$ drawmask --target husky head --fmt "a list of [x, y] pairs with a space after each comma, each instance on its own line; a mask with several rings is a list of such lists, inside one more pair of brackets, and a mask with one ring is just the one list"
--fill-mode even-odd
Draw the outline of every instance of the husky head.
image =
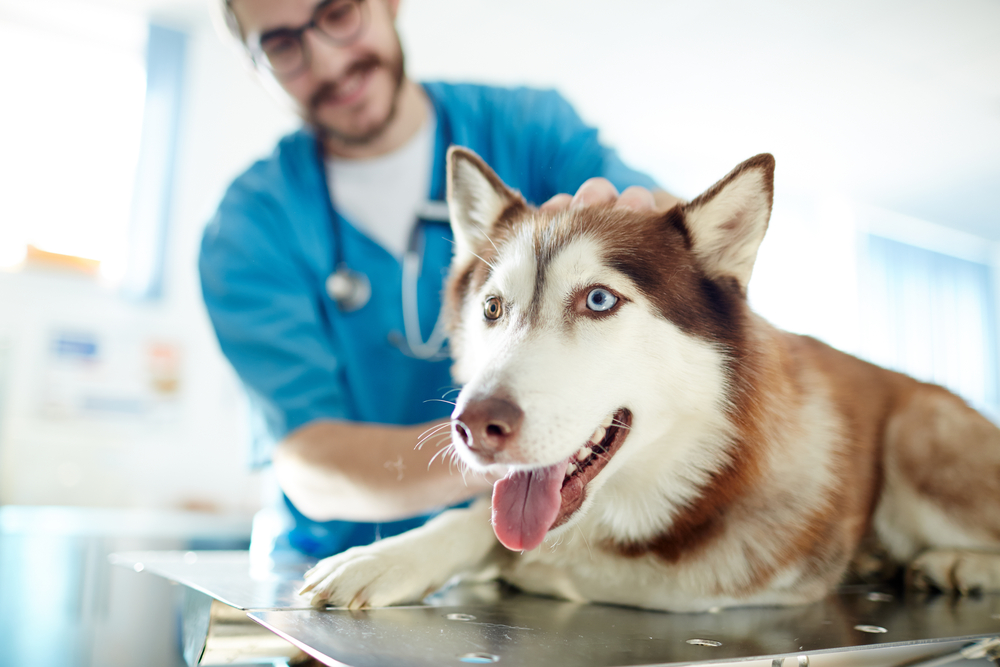
[[733, 397], [731, 379], [749, 315], [745, 292], [771, 211], [774, 159], [765, 153], [746, 161], [703, 195], [666, 213], [638, 212], [603, 205], [546, 212], [533, 209], [475, 154], [459, 147], [448, 153], [447, 189], [456, 246], [444, 302], [457, 381], [464, 385], [452, 416], [452, 440], [461, 458], [472, 467], [506, 475], [493, 488], [493, 525], [498, 538], [509, 549], [524, 550], [538, 547], [551, 529], [575, 523], [602, 502], [598, 497], [614, 498], [622, 489], [674, 462], [702, 455], [692, 443], [732, 427], [726, 410]]

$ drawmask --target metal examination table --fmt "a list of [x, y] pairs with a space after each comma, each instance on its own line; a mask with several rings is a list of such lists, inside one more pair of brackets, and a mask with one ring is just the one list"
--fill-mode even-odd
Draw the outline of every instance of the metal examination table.
[[429, 597], [422, 605], [353, 611], [341, 609], [314, 610], [295, 591], [312, 560], [275, 565], [253, 565], [248, 552], [133, 552], [112, 555], [112, 563], [166, 577], [184, 587], [184, 655], [190, 665], [246, 664], [250, 663], [291, 664], [309, 654], [326, 665], [352, 667], [497, 665], [611, 667], [746, 662], [763, 667], [855, 667], [885, 665], [988, 667], [1000, 654], [1000, 594], [965, 598], [907, 595], [884, 588], [848, 587], [812, 606], [787, 608], [750, 608], [698, 614], [672, 614], [601, 605], [583, 605], [523, 594], [497, 583], [461, 584]]

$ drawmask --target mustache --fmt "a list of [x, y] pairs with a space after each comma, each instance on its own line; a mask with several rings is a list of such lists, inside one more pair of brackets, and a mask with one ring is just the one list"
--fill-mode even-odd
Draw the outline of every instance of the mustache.
[[[309, 108], [314, 114], [319, 105], [325, 100], [336, 95], [340, 86], [339, 82], [327, 81], [322, 83], [310, 97], [309, 102]], [[382, 65], [380, 59], [374, 55], [369, 55], [352, 64], [341, 78], [346, 79], [354, 75], [372, 70]]]

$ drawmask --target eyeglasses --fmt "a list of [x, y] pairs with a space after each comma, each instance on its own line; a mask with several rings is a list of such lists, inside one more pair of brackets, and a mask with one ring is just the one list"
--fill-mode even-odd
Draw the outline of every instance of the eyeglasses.
[[282, 79], [291, 77], [303, 71], [308, 65], [311, 57], [303, 37], [306, 31], [315, 28], [319, 34], [337, 46], [345, 46], [355, 41], [365, 30], [369, 16], [363, 0], [326, 0], [318, 5], [308, 23], [297, 28], [282, 28], [265, 32], [248, 45], [255, 64], [266, 68]]

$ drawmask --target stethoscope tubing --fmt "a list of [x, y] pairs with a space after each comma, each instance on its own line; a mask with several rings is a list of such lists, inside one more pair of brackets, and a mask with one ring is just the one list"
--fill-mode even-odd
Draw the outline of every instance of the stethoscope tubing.
[[407, 347], [403, 351], [419, 359], [436, 360], [444, 357], [443, 349], [446, 336], [442, 319], [439, 315], [429, 337], [425, 342], [420, 332], [419, 309], [417, 290], [419, 277], [422, 271], [426, 231], [425, 226], [430, 223], [450, 224], [447, 202], [429, 200], [424, 202], [417, 214], [417, 219], [411, 231], [407, 249], [402, 262], [402, 299], [405, 341]]
[[[428, 200], [421, 207], [410, 233], [406, 251], [402, 259], [402, 283], [401, 288], [404, 337], [393, 342], [403, 353], [414, 358], [426, 360], [440, 360], [448, 355], [444, 349], [446, 336], [442, 320], [439, 314], [428, 340], [423, 340], [420, 330], [418, 293], [418, 282], [422, 267], [426, 223], [450, 224], [447, 202]], [[352, 312], [364, 307], [371, 297], [371, 286], [368, 277], [363, 273], [350, 268], [344, 258], [340, 220], [333, 203], [321, 142], [317, 140], [317, 156], [320, 164], [326, 198], [328, 216], [333, 229], [334, 257], [334, 271], [326, 280], [325, 286], [328, 294], [342, 312]]]

